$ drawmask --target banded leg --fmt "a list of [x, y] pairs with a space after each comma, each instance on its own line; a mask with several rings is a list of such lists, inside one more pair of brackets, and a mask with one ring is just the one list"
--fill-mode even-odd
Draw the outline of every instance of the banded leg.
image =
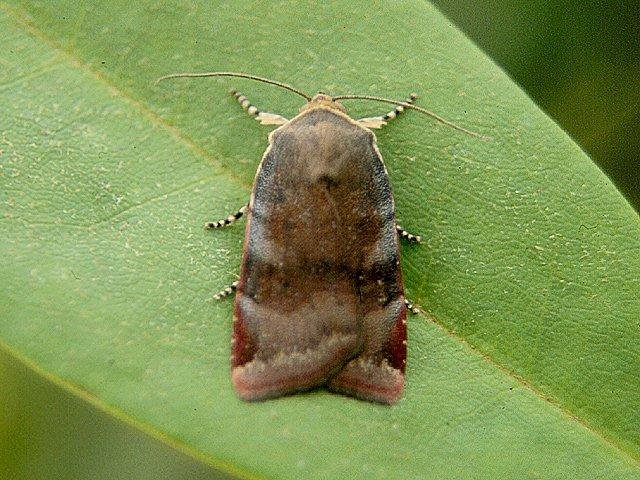
[[207, 229], [215, 229], [224, 227], [230, 225], [234, 223], [245, 214], [248, 209], [248, 203], [242, 207], [235, 213], [230, 215], [224, 219], [213, 222], [208, 222], [203, 226]]
[[412, 302], [405, 298], [404, 302], [407, 307], [407, 308], [412, 314], [416, 314], [420, 313], [420, 310], [416, 307], [414, 306]]
[[219, 300], [220, 300], [232, 294], [236, 289], [239, 282], [240, 281], [234, 281], [234, 282], [216, 294], [214, 295], [214, 299]]
[[[405, 110], [405, 107], [401, 105], [397, 105], [394, 110], [389, 112], [384, 115], [376, 117], [370, 117], [364, 118], [357, 120], [361, 125], [367, 128], [380, 128], [385, 125], [391, 120], [395, 118]], [[417, 99], [417, 95], [413, 92], [405, 102], [411, 104]]]
[[402, 227], [398, 225], [397, 224], [396, 229], [400, 238], [406, 239], [408, 241], [412, 243], [421, 243], [421, 236], [418, 235], [414, 235], [408, 232]]
[[263, 125], [282, 125], [288, 122], [286, 118], [276, 114], [261, 111], [254, 105], [250, 102], [246, 96], [234, 89], [230, 91], [230, 94], [235, 97], [243, 109]]

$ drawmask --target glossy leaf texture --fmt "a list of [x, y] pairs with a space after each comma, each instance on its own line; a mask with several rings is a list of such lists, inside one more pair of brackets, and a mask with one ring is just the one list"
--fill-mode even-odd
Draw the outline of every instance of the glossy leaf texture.
[[[0, 225], [0, 340], [5, 348], [28, 359], [66, 388], [76, 388], [134, 424], [175, 440], [222, 472], [242, 478], [513, 478], [634, 479], [640, 477], [640, 221], [629, 205], [585, 154], [501, 71], [429, 4], [420, 1], [254, 2], [9, 2], [0, 7]], [[243, 240], [243, 225], [206, 233], [202, 223], [224, 217], [246, 203], [269, 129], [248, 118], [226, 91], [239, 87], [260, 108], [291, 117], [299, 110], [301, 99], [285, 91], [241, 79], [177, 80], [156, 85], [153, 80], [169, 72], [236, 70], [286, 81], [308, 92], [373, 94], [402, 99], [415, 90], [421, 105], [485, 137], [473, 138], [410, 111], [376, 134], [394, 187], [398, 217], [405, 228], [422, 235], [425, 245], [401, 248], [407, 294], [427, 313], [410, 318], [407, 393], [399, 404], [389, 408], [319, 391], [255, 404], [236, 399], [229, 378], [231, 303], [215, 303], [211, 295], [236, 278]], [[385, 113], [388, 106], [371, 102], [344, 101], [353, 117]]]

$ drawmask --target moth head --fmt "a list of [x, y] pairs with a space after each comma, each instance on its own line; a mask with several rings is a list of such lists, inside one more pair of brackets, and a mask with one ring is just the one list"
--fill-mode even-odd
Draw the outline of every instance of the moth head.
[[320, 92], [313, 96], [310, 101], [305, 104], [299, 111], [302, 112], [314, 108], [321, 106], [326, 107], [346, 113], [346, 110], [343, 105], [336, 101], [330, 96], [322, 92]]

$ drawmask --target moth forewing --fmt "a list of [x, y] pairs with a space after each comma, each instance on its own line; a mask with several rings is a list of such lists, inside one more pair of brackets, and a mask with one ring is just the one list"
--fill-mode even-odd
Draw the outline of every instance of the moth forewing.
[[403, 389], [406, 358], [406, 310], [399, 263], [399, 248], [391, 186], [372, 132], [339, 110], [320, 104], [307, 108], [299, 115], [273, 132], [255, 179], [247, 219], [244, 251], [234, 310], [234, 336], [232, 360], [232, 378], [238, 392], [245, 400], [258, 400], [322, 386], [363, 399], [391, 404], [399, 399]]

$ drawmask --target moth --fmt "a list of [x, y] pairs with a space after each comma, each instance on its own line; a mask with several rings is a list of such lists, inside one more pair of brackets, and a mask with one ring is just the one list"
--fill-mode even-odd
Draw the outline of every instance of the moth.
[[[220, 221], [206, 223], [207, 228], [221, 228], [246, 215], [245, 239], [239, 280], [216, 295], [218, 299], [236, 292], [233, 319], [231, 377], [238, 395], [245, 400], [262, 400], [320, 387], [368, 401], [391, 404], [400, 400], [404, 388], [407, 344], [406, 310], [417, 311], [405, 298], [400, 265], [399, 238], [420, 243], [420, 237], [410, 234], [397, 224], [393, 197], [388, 175], [372, 129], [381, 127], [408, 108], [414, 109], [467, 133], [473, 133], [454, 125], [429, 111], [413, 105], [416, 95], [403, 102], [363, 95], [330, 96], [321, 92], [312, 97], [287, 84], [249, 74], [230, 72], [171, 74], [161, 78], [224, 76], [246, 78], [275, 85], [302, 96], [306, 101], [296, 116], [290, 120], [280, 115], [261, 111], [238, 91], [231, 92], [245, 110], [263, 124], [279, 126], [269, 134], [269, 143], [257, 170], [249, 202], [234, 214]], [[355, 120], [349, 116], [339, 100], [363, 99], [395, 104], [395, 109], [385, 115]]]

